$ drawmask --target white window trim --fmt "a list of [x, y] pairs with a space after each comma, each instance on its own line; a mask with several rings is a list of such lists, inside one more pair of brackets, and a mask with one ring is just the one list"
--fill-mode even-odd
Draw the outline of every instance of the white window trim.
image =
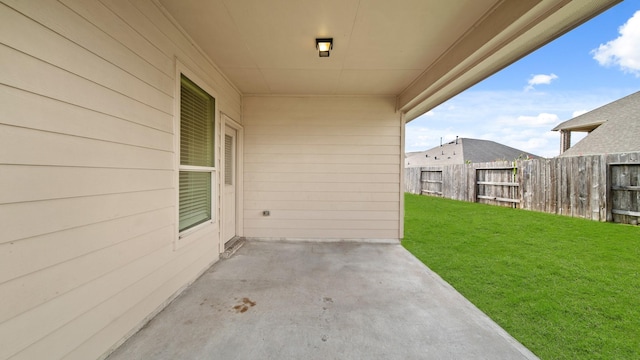
[[214, 167], [195, 166], [187, 165], [179, 165], [179, 170], [183, 171], [202, 172], [215, 172], [217, 169]]
[[[198, 237], [196, 233], [214, 226], [219, 227], [220, 214], [219, 213], [219, 190], [220, 182], [218, 169], [220, 162], [220, 126], [219, 95], [203, 80], [176, 58], [176, 68], [174, 106], [174, 168], [175, 172], [174, 179], [175, 198], [174, 199], [175, 213], [174, 217], [175, 221], [174, 251], [190, 243]], [[215, 100], [214, 117], [214, 167], [206, 167], [183, 165], [180, 164], [180, 125], [181, 121], [180, 112], [180, 100], [181, 78], [182, 74], [210, 95]], [[182, 231], [179, 230], [179, 175], [182, 170], [190, 171], [207, 172], [211, 172], [211, 219]], [[219, 238], [215, 241], [220, 242]], [[218, 233], [217, 229], [214, 232]]]

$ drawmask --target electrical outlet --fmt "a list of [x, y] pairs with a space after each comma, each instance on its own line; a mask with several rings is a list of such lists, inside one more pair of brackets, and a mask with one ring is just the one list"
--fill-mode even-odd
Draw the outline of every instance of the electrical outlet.
[[268, 210], [264, 210], [262, 213], [263, 216], [270, 216], [270, 211]]

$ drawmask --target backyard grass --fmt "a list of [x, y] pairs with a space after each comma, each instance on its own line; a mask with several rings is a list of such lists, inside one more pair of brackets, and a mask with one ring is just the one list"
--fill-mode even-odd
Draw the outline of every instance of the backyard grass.
[[542, 359], [640, 359], [640, 227], [599, 222], [534, 212], [407, 194], [405, 198], [405, 237], [402, 245], [448, 282], [513, 336]]

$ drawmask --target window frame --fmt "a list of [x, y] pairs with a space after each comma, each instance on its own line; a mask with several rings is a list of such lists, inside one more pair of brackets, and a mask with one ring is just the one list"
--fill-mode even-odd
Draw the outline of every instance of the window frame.
[[[177, 61], [176, 72], [176, 95], [174, 101], [175, 110], [174, 121], [174, 134], [175, 174], [174, 178], [175, 188], [175, 234], [174, 251], [189, 242], [190, 235], [216, 224], [219, 219], [217, 201], [218, 197], [219, 175], [218, 168], [220, 152], [219, 146], [219, 125], [218, 96], [205, 82]], [[181, 165], [181, 127], [182, 123], [181, 114], [182, 76], [198, 87], [213, 99], [213, 132], [212, 137], [213, 145], [212, 149], [213, 153], [213, 166], [205, 166]], [[211, 195], [210, 203], [211, 211], [210, 218], [198, 224], [180, 231], [180, 176], [181, 172], [205, 172], [210, 173], [211, 183], [211, 187], [210, 191]]]

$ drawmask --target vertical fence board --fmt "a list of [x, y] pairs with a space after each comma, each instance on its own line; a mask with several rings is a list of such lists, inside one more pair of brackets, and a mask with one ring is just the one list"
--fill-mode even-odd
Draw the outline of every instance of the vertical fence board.
[[570, 158], [566, 165], [567, 166], [561, 166], [560, 170], [561, 176], [561, 195], [558, 199], [561, 203], [561, 213], [568, 216], [572, 216], [571, 211], [572, 205], [574, 198], [573, 194], [571, 190], [571, 185], [569, 182], [570, 178], [570, 174], [573, 168], [573, 158]]
[[531, 165], [534, 163], [528, 162], [521, 162], [519, 166], [520, 175], [517, 180], [519, 184], [520, 192], [520, 203], [522, 208], [532, 208], [532, 194], [530, 190], [530, 184], [534, 183], [534, 181], [531, 170]]
[[576, 191], [576, 201], [575, 208], [573, 216], [585, 218], [588, 212], [587, 201], [589, 194], [588, 186], [587, 181], [590, 179], [587, 177], [587, 173], [590, 172], [590, 163], [586, 162], [584, 157], [577, 157], [577, 177], [575, 183], [577, 184]]
[[603, 155], [598, 157], [600, 166], [599, 171], [599, 177], [600, 181], [599, 186], [599, 194], [600, 200], [599, 204], [600, 210], [600, 214], [599, 221], [610, 221], [607, 217], [608, 209], [607, 205], [609, 196], [608, 197], [607, 188], [609, 183], [607, 176], [607, 167], [606, 156]]
[[405, 192], [416, 194], [420, 194], [422, 189], [421, 178], [421, 168], [414, 167], [412, 168], [405, 168], [404, 184]]
[[549, 167], [550, 175], [549, 180], [550, 184], [549, 193], [550, 198], [549, 199], [549, 204], [550, 210], [547, 212], [552, 213], [559, 214], [558, 197], [559, 190], [558, 189], [558, 167], [557, 162], [558, 164], [557, 158], [555, 158], [550, 160]]
[[591, 207], [591, 220], [603, 221], [607, 218], [603, 216], [603, 202], [607, 199], [603, 199], [604, 193], [603, 191], [605, 183], [606, 175], [603, 177], [601, 170], [607, 166], [602, 163], [602, 156], [595, 156], [591, 158], [592, 164], [592, 168], [591, 175], [592, 179], [591, 187], [592, 191], [590, 209]]
[[475, 201], [476, 194], [475, 179], [476, 178], [469, 175], [475, 172], [474, 168], [472, 164], [465, 164], [462, 168], [462, 172], [465, 179], [464, 183], [466, 188], [468, 192], [464, 200], [470, 202]]
[[551, 167], [552, 165], [552, 160], [542, 160], [541, 165], [543, 172], [541, 175], [540, 183], [544, 185], [536, 191], [539, 195], [538, 198], [539, 204], [538, 211], [549, 212], [555, 212], [553, 206], [554, 202], [553, 192], [555, 188], [554, 184], [552, 181], [552, 176], [553, 176]]

